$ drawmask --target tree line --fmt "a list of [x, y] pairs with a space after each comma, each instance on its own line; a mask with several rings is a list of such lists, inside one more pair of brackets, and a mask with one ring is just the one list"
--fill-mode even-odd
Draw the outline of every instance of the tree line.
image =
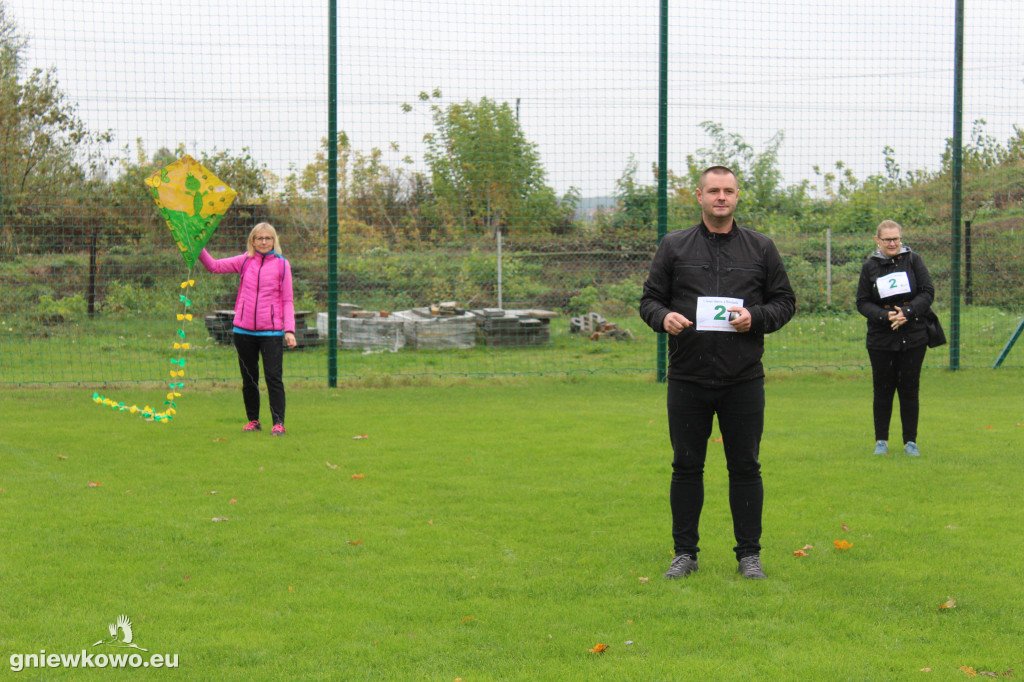
[[[580, 192], [575, 187], [559, 197], [549, 184], [537, 146], [527, 138], [511, 105], [488, 98], [445, 104], [436, 89], [401, 107], [408, 113], [426, 107], [434, 128], [424, 136], [426, 171], [417, 170], [411, 157], [389, 166], [381, 149], [359, 151], [343, 131], [333, 140], [321, 140], [319, 151], [304, 167], [278, 177], [246, 149], [193, 151], [195, 157], [238, 192], [237, 210], [240, 223], [254, 216], [271, 220], [314, 254], [327, 247], [327, 157], [332, 144], [338, 157], [339, 246], [348, 251], [440, 244], [502, 231], [510, 235], [604, 237], [650, 241], [656, 224], [658, 167], [642, 172], [632, 159], [617, 181], [613, 207], [579, 218]], [[185, 148], [145, 150], [141, 142], [112, 159], [103, 152], [113, 135], [88, 130], [59, 86], [54, 69], [25, 69], [26, 42], [0, 3], [0, 260], [26, 253], [78, 250], [98, 240], [107, 244], [137, 243], [164, 228], [142, 180], [185, 153]], [[942, 225], [951, 174], [951, 140], [936, 171], [902, 171], [893, 148], [882, 149], [885, 172], [859, 179], [841, 161], [828, 169], [814, 168], [817, 181], [784, 185], [777, 157], [786, 135], [779, 130], [760, 151], [715, 121], [700, 124], [711, 143], [687, 156], [683, 174], [668, 170], [670, 230], [691, 224], [694, 216], [693, 188], [703, 168], [720, 163], [736, 170], [744, 195], [741, 211], [743, 224], [774, 234], [812, 231], [869, 232], [885, 217], [916, 226]], [[1005, 145], [984, 132], [985, 121], [978, 120], [964, 149], [965, 213], [983, 217], [1022, 197], [1018, 171], [1024, 160], [1024, 131], [1018, 128]]]

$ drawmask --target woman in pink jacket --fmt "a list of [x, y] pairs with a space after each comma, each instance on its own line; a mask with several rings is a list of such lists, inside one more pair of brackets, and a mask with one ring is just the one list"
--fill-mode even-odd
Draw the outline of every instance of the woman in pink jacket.
[[246, 253], [223, 259], [213, 259], [204, 248], [198, 259], [210, 273], [240, 272], [240, 282], [234, 309], [233, 338], [239, 359], [243, 398], [248, 421], [242, 431], [260, 431], [259, 360], [261, 355], [273, 423], [271, 436], [284, 435], [285, 395], [283, 380], [283, 342], [293, 349], [296, 345], [291, 268], [289, 262], [282, 256], [278, 235], [273, 226], [265, 222], [256, 225], [248, 236]]

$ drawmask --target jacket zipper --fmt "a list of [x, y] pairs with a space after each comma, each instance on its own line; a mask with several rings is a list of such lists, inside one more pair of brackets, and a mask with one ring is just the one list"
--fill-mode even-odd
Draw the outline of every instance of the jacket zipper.
[[261, 253], [261, 262], [258, 268], [257, 275], [255, 296], [254, 297], [254, 309], [253, 331], [259, 331], [257, 328], [258, 299], [260, 291], [260, 280], [262, 268], [265, 261], [266, 255]]

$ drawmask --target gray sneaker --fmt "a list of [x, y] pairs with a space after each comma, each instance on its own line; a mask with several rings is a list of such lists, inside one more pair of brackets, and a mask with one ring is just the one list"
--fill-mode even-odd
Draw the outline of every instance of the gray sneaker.
[[754, 554], [740, 558], [738, 564], [738, 570], [744, 578], [753, 579], [765, 579], [766, 577], [761, 566], [759, 555]]
[[672, 579], [684, 577], [698, 570], [698, 563], [696, 558], [688, 554], [680, 554], [675, 557], [671, 563], [669, 570], [663, 574], [666, 579]]
[[883, 440], [878, 440], [876, 443], [873, 455], [888, 455], [888, 449], [887, 442]]
[[921, 456], [917, 445], [915, 441], [910, 441], [905, 444], [904, 450], [906, 454], [910, 456]]

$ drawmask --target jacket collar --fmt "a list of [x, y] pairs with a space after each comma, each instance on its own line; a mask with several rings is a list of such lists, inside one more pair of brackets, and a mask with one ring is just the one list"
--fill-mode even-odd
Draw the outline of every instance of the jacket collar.
[[871, 255], [871, 258], [884, 261], [894, 261], [904, 255], [911, 252], [911, 248], [909, 246], [903, 245], [899, 253], [892, 257], [887, 256], [882, 253], [880, 249], [876, 249]]
[[731, 230], [726, 233], [719, 233], [710, 231], [702, 220], [699, 225], [702, 235], [707, 239], [714, 241], [723, 241], [732, 239], [738, 231], [739, 226], [734, 218]]

